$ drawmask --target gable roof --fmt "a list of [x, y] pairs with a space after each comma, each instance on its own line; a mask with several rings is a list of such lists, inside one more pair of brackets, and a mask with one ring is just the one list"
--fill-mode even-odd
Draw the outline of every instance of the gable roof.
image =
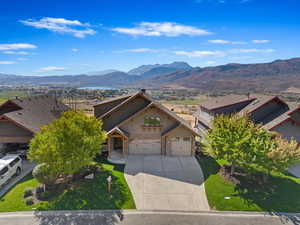
[[53, 120], [59, 118], [62, 112], [69, 110], [69, 107], [68, 107], [60, 101], [57, 100], [57, 99], [47, 95], [37, 96], [25, 98], [21, 98], [11, 99], [6, 102], [0, 106], [0, 108], [4, 107], [9, 103], [7, 102], [14, 104], [20, 108], [0, 115], [10, 120], [21, 127], [25, 128], [33, 133], [37, 133], [41, 127], [49, 123]]
[[142, 91], [140, 91], [138, 92], [127, 99], [117, 106], [112, 109], [108, 112], [99, 117], [99, 119], [100, 119], [112, 113], [120, 107], [130, 101], [134, 99], [135, 97], [140, 96], [146, 99], [151, 102], [148, 105], [137, 112], [133, 114], [116, 125], [116, 127], [119, 127], [120, 126], [129, 120], [140, 114], [150, 107], [154, 106], [155, 107], [159, 108], [159, 109], [167, 114], [173, 118], [181, 124], [190, 130], [196, 135], [199, 135], [184, 119], [180, 117], [175, 113], [171, 111], [164, 106], [158, 102], [157, 102], [151, 97], [147, 94]]
[[287, 103], [286, 103], [277, 96], [264, 96], [266, 97], [262, 97], [258, 98], [252, 102], [240, 111], [240, 113], [244, 114], [244, 113], [248, 114], [252, 113], [257, 110], [261, 108], [267, 104], [272, 101], [277, 101], [282, 103], [288, 106]]
[[298, 124], [300, 122], [295, 121], [290, 115], [294, 112], [300, 109], [300, 107], [289, 105], [289, 110], [276, 118], [263, 126], [264, 128], [269, 130], [273, 129], [278, 126], [284, 123], [289, 121], [293, 121]]
[[227, 96], [223, 96], [219, 97], [209, 100], [203, 102], [199, 105], [204, 108], [211, 111], [214, 110], [226, 107], [237, 104], [247, 102], [251, 102], [255, 100], [257, 98], [248, 98], [247, 96], [243, 95], [225, 95]]
[[102, 101], [99, 103], [93, 106], [94, 107], [95, 107], [105, 104], [110, 103], [121, 100], [125, 100], [133, 95], [131, 94], [127, 94], [129, 95], [124, 95], [110, 99]]

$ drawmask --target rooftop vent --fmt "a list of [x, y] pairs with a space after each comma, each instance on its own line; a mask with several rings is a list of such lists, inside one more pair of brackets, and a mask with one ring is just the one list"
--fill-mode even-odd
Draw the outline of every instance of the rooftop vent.
[[146, 93], [146, 89], [141, 89], [141, 92]]

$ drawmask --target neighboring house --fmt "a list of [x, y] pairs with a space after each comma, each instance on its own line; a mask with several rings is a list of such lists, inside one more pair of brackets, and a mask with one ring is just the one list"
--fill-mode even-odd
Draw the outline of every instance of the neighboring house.
[[224, 114], [238, 113], [241, 115], [248, 115], [252, 121], [258, 124], [262, 124], [265, 129], [278, 132], [281, 136], [289, 140], [293, 138], [300, 143], [300, 107], [298, 107], [288, 104], [277, 96], [253, 98], [242, 96], [226, 96], [217, 98], [212, 101], [204, 102], [200, 105], [200, 110], [197, 114], [198, 122], [198, 128], [203, 131], [211, 128], [212, 121], [215, 115]]
[[56, 118], [60, 117], [61, 113], [68, 110], [69, 108], [61, 102], [54, 98], [50, 96], [44, 95], [46, 96], [35, 96], [26, 98], [22, 98], [16, 97], [15, 99], [11, 99], [7, 101], [0, 106], [0, 144], [28, 144], [32, 138], [35, 133], [39, 132], [40, 128], [45, 125], [49, 123]]
[[195, 137], [198, 135], [187, 122], [159, 103], [153, 100], [150, 96], [145, 93], [145, 89], [138, 92], [138, 93], [121, 97], [106, 101], [94, 106], [94, 114], [96, 118], [103, 121], [103, 127], [107, 132], [108, 136], [107, 141], [107, 146], [110, 157], [119, 153], [125, 159], [127, 155], [136, 154], [145, 154], [187, 156], [191, 156], [195, 154]]

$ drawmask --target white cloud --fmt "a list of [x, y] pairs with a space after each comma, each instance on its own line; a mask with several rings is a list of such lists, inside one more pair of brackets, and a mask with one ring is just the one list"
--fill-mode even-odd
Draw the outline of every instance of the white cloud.
[[19, 55], [27, 55], [30, 53], [23, 51], [4, 51], [3, 54]]
[[247, 44], [247, 42], [239, 41], [231, 41], [219, 39], [215, 40], [209, 40], [208, 42], [215, 44], [233, 44], [240, 45]]
[[120, 33], [122, 33], [134, 36], [162, 36], [173, 37], [183, 35], [193, 36], [208, 35], [212, 33], [209, 31], [192, 26], [183, 25], [172, 22], [143, 22], [138, 24], [136, 24], [138, 25], [132, 28], [124, 28], [120, 27], [112, 28], [113, 31]]
[[80, 49], [74, 48], [72, 49], [71, 50], [71, 51], [76, 52], [80, 51], [78, 50]]
[[90, 24], [86, 23], [81, 23], [80, 21], [76, 20], [68, 20], [63, 18], [59, 18], [43, 17], [42, 19], [38, 20], [29, 19], [27, 20], [21, 20], [19, 21], [25, 25], [34, 27], [40, 29], [47, 29], [54, 32], [61, 33], [67, 33], [79, 38], [83, 38], [88, 35], [92, 35], [96, 34], [96, 31], [90, 28]]
[[12, 50], [27, 49], [34, 49], [38, 47], [35, 45], [24, 43], [14, 43], [12, 44], [0, 44], [0, 50]]
[[275, 49], [258, 49], [255, 48], [251, 49], [232, 49], [228, 51], [231, 53], [271, 53], [275, 51]]
[[207, 57], [222, 57], [226, 55], [225, 52], [221, 51], [175, 51], [174, 53], [178, 55], [183, 55], [191, 58], [195, 58], [200, 57], [198, 58]]
[[34, 71], [35, 72], [48, 72], [59, 71], [63, 71], [67, 70], [63, 67], [49, 66], [47, 67], [43, 67], [39, 69]]
[[30, 59], [27, 58], [20, 57], [16, 59], [19, 61], [26, 61]]
[[157, 49], [143, 48], [137, 48], [133, 49], [129, 49], [114, 51], [116, 53], [128, 53], [126, 52], [139, 53], [153, 52], [157, 52], [161, 51]]
[[217, 63], [216, 61], [207, 61], [206, 64], [211, 65], [213, 65]]
[[259, 44], [268, 43], [271, 41], [269, 40], [252, 40], [252, 43]]
[[0, 65], [5, 65], [14, 64], [17, 62], [11, 61], [0, 61]]

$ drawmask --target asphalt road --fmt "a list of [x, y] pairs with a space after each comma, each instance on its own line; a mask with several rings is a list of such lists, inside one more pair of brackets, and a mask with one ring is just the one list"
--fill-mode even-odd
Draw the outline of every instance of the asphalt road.
[[69, 212], [65, 211], [49, 212], [30, 212], [4, 213], [0, 214], [0, 224], [7, 225], [115, 225], [113, 224], [120, 225], [283, 225], [296, 225], [300, 224], [300, 214], [289, 214], [273, 215], [262, 213], [239, 213], [201, 212], [197, 212], [193, 213], [189, 212], [164, 212], [125, 210], [127, 211], [75, 211]]

